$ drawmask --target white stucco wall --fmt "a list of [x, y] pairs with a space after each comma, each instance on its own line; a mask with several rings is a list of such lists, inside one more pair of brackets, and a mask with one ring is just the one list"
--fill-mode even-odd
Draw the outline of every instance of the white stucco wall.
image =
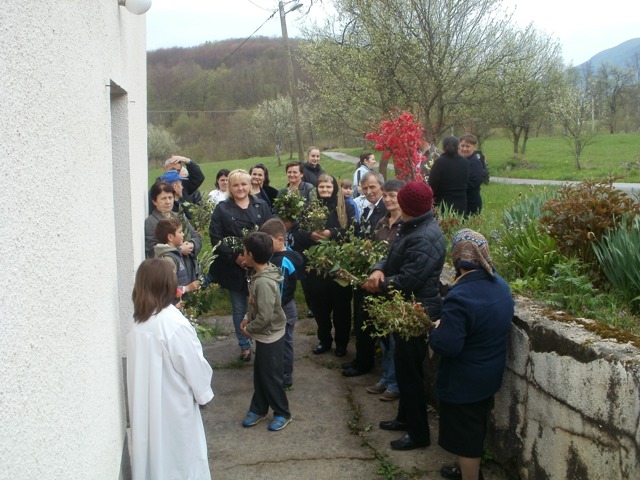
[[[132, 15], [113, 0], [40, 0], [36, 2], [4, 0], [0, 11], [0, 148], [3, 167], [0, 231], [5, 253], [0, 256], [0, 442], [0, 479], [118, 479], [125, 431], [125, 403], [122, 374], [124, 340], [131, 318], [130, 295], [135, 268], [143, 258], [143, 229], [147, 180], [146, 155], [146, 80], [145, 17]], [[121, 87], [126, 94], [111, 99], [111, 82]]]

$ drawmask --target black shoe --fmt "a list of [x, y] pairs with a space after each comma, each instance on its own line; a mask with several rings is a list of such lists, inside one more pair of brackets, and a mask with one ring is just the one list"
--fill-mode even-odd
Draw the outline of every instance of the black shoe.
[[395, 450], [411, 450], [419, 448], [424, 448], [430, 445], [430, 441], [419, 443], [414, 441], [409, 434], [405, 434], [404, 436], [399, 439], [390, 442], [391, 448]]
[[441, 468], [440, 473], [442, 477], [452, 480], [462, 480], [462, 475], [460, 469], [456, 464], [451, 466], [445, 466]]
[[341, 365], [342, 369], [345, 369], [352, 368], [356, 367], [356, 365], [354, 361], [350, 361], [352, 362], [346, 362]]
[[[443, 467], [440, 471], [441, 476], [448, 479], [453, 480], [462, 480], [462, 476], [461, 471], [458, 465], [453, 465], [451, 466], [447, 466]], [[483, 474], [481, 469], [478, 476], [479, 480], [484, 480]]]
[[340, 347], [336, 346], [335, 351], [335, 356], [338, 357], [343, 357], [346, 355], [346, 351], [347, 351], [346, 347]]
[[400, 422], [394, 419], [389, 421], [381, 421], [379, 424], [380, 429], [391, 431], [408, 431], [408, 423]]
[[312, 350], [313, 354], [322, 354], [330, 350], [331, 348], [331, 346], [320, 343]]
[[307, 314], [307, 318], [314, 318], [315, 315], [314, 314], [312, 310], [308, 310]]
[[343, 370], [342, 375], [346, 377], [354, 377], [366, 374], [369, 371], [362, 370], [358, 368], [354, 367], [350, 367]]

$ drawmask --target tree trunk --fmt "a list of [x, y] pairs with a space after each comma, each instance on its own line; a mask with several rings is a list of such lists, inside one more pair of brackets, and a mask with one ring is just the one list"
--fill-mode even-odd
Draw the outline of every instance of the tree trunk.
[[525, 127], [523, 131], [524, 133], [524, 135], [522, 145], [520, 149], [520, 154], [524, 155], [526, 151], [526, 146], [529, 136], [529, 127]]
[[[387, 177], [388, 167], [388, 159], [381, 159], [379, 165], [379, 172], [384, 178], [386, 182]], [[395, 164], [394, 167], [395, 169]], [[353, 187], [356, 188], [358, 187]]]
[[513, 131], [512, 129], [513, 137], [513, 151], [514, 155], [517, 155], [519, 150], [520, 133], [518, 129], [514, 129]]

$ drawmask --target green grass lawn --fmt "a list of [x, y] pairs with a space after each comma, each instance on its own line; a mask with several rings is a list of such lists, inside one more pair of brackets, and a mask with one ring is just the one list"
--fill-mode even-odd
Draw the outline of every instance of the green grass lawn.
[[[563, 180], [581, 180], [595, 178], [602, 179], [612, 175], [625, 177], [620, 181], [633, 183], [640, 182], [640, 134], [621, 134], [609, 135], [603, 134], [596, 137], [593, 144], [586, 147], [582, 155], [581, 163], [582, 169], [577, 171], [572, 152], [572, 147], [564, 137], [544, 137], [530, 138], [527, 144], [527, 151], [523, 158], [527, 161], [520, 164], [514, 160], [511, 142], [505, 138], [491, 138], [485, 141], [482, 148], [489, 162], [491, 175], [520, 178]], [[636, 165], [629, 171], [623, 164]]]

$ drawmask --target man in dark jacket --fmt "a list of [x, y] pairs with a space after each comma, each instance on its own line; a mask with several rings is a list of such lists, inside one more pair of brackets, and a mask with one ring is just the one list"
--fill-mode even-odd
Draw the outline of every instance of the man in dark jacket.
[[[433, 191], [423, 182], [412, 181], [403, 186], [398, 193], [397, 199], [402, 211], [398, 236], [387, 256], [374, 266], [371, 275], [363, 287], [366, 291], [387, 293], [392, 289], [399, 291], [408, 300], [414, 299], [422, 304], [432, 322], [440, 318], [442, 305], [439, 289], [439, 281], [446, 255], [446, 242], [432, 210]], [[407, 339], [394, 332], [394, 339], [396, 343], [395, 361], [397, 381], [400, 392], [400, 399], [397, 416], [394, 420], [380, 422], [380, 429], [407, 432], [402, 438], [391, 442], [391, 448], [399, 450], [408, 450], [430, 446], [430, 435], [427, 414], [422, 363], [426, 357], [427, 347], [424, 336], [417, 336]]]
[[[198, 189], [204, 181], [205, 177], [200, 167], [193, 161], [186, 157], [174, 155], [166, 160], [163, 166], [163, 175], [171, 171], [175, 171], [180, 175], [183, 187], [182, 197], [182, 201], [196, 204], [200, 203], [202, 197]], [[149, 213], [152, 213], [154, 207], [149, 200]], [[179, 206], [176, 202], [174, 206], [174, 211], [178, 212]], [[156, 182], [161, 181], [162, 176], [156, 179]]]
[[[357, 288], [354, 293], [354, 327], [356, 339], [356, 356], [354, 360], [343, 365], [343, 375], [349, 377], [359, 376], [365, 374], [373, 368], [375, 355], [375, 340], [368, 331], [361, 328], [368, 318], [367, 314], [363, 307], [365, 292]], [[363, 210], [360, 222], [360, 234], [364, 237], [375, 238], [375, 229], [380, 219], [387, 215], [387, 210], [382, 199], [384, 178], [380, 173], [368, 172], [361, 178], [361, 186], [363, 194], [367, 198], [368, 206]]]

